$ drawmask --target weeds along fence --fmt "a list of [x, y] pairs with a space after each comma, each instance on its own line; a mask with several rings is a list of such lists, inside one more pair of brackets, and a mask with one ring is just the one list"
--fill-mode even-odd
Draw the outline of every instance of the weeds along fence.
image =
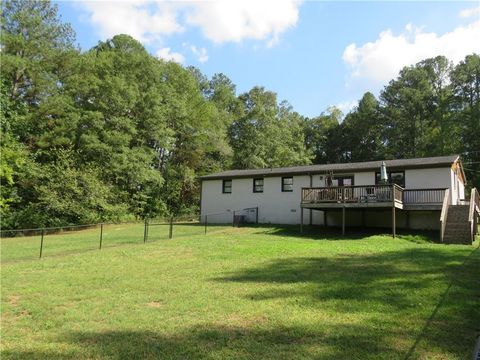
[[229, 224], [234, 227], [247, 226], [254, 224], [258, 224], [259, 220], [259, 207], [251, 207], [248, 208], [232, 210], [224, 212], [208, 214], [203, 215], [200, 220], [205, 226], [205, 233], [207, 233], [207, 228], [214, 226]]
[[[70, 226], [23, 229], [0, 229], [0, 236], [1, 262], [5, 262], [30, 259], [88, 251], [99, 250], [108, 247], [120, 246], [126, 244], [142, 243], [205, 234], [205, 225], [191, 218], [158, 218], [132, 223], [105, 223]], [[209, 227], [211, 231], [215, 228], [221, 229], [223, 227], [211, 224]], [[223, 228], [227, 227], [224, 223]]]

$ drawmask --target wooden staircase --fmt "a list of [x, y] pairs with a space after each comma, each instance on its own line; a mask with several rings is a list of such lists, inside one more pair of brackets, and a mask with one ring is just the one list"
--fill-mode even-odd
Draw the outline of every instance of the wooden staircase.
[[469, 220], [469, 205], [451, 205], [448, 207], [448, 211], [443, 242], [451, 244], [472, 244], [471, 231], [471, 226]]
[[478, 231], [478, 224], [480, 213], [480, 195], [477, 189], [473, 188], [470, 195], [470, 198], [467, 204], [452, 205], [450, 202], [449, 190], [446, 190], [440, 218], [441, 231], [440, 232], [441, 241], [450, 244], [472, 244]]

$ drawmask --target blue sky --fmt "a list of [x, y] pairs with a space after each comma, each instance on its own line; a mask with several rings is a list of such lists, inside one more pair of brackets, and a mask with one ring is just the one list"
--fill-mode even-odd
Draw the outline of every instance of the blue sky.
[[157, 2], [137, 1], [99, 2], [57, 1], [63, 20], [71, 23], [76, 32], [79, 45], [85, 50], [117, 33], [127, 33], [140, 40], [153, 55], [195, 66], [209, 77], [218, 72], [226, 74], [237, 86], [237, 93], [245, 92], [257, 84], [277, 93], [279, 100], [287, 100], [296, 111], [306, 116], [317, 116], [333, 104], [347, 112], [367, 89], [377, 95], [381, 89], [403, 66], [412, 64], [424, 58], [443, 54], [458, 63], [467, 53], [480, 52], [480, 1], [465, 2], [299, 2], [291, 0], [271, 1], [247, 1], [222, 2]]

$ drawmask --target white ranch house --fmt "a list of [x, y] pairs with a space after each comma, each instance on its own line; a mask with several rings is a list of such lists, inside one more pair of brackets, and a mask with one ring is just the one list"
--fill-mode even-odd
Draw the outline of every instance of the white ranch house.
[[380, 227], [391, 227], [395, 236], [395, 228], [402, 228], [440, 230], [441, 241], [468, 243], [473, 241], [480, 204], [478, 192], [473, 188], [470, 200], [466, 200], [465, 187], [466, 181], [459, 155], [409, 159], [385, 160], [389, 180], [386, 184], [380, 182], [380, 169], [383, 161], [317, 165], [245, 170], [230, 170], [201, 177], [201, 222], [232, 223], [235, 215], [243, 214], [245, 220], [268, 224], [288, 224], [336, 226], [343, 228], [351, 226]]

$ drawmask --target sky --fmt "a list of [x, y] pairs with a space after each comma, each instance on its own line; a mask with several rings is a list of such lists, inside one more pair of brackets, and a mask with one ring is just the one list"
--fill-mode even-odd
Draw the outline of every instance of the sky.
[[237, 87], [238, 95], [258, 85], [277, 93], [279, 101], [286, 100], [302, 115], [312, 117], [319, 115], [331, 106], [337, 106], [345, 113], [354, 107], [365, 92], [370, 90], [377, 96], [385, 85], [398, 74], [402, 67], [414, 64], [428, 57], [444, 55], [456, 64], [468, 54], [480, 52], [480, 0], [467, 2], [412, 2], [346, 1], [246, 0], [200, 1], [116, 1], [56, 1], [62, 19], [72, 25], [77, 35], [77, 41], [82, 50], [87, 50], [98, 43], [121, 33], [128, 34], [140, 41], [152, 55], [188, 66], [195, 66], [209, 77], [216, 73], [226, 74]]

